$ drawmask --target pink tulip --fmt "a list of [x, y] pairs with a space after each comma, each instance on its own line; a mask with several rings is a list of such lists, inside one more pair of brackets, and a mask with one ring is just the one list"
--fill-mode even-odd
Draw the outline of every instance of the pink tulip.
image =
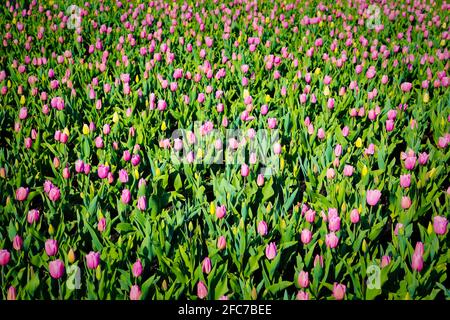
[[123, 160], [127, 162], [130, 161], [131, 157], [131, 155], [129, 151], [127, 150], [126, 149], [123, 153]]
[[411, 204], [411, 199], [407, 196], [403, 196], [401, 200], [401, 207], [406, 210], [406, 209], [410, 208]]
[[315, 257], [314, 262], [314, 266], [315, 268], [318, 263], [322, 269], [324, 266], [323, 256], [317, 254]]
[[414, 253], [412, 257], [411, 266], [413, 271], [414, 270], [420, 272], [423, 268], [424, 261], [423, 260], [423, 256], [419, 254], [415, 253]]
[[106, 166], [102, 164], [101, 163], [98, 167], [98, 175], [100, 179], [104, 179], [107, 178], [109, 171], [109, 166]]
[[257, 179], [257, 185], [260, 187], [264, 185], [264, 175], [262, 174], [258, 174]]
[[333, 168], [328, 168], [326, 172], [326, 175], [327, 179], [331, 180], [332, 179], [335, 177], [335, 172]]
[[131, 159], [131, 163], [133, 166], [137, 166], [140, 162], [140, 156], [138, 154], [134, 154]]
[[386, 120], [386, 131], [391, 132], [394, 128], [394, 124], [395, 124], [393, 120]]
[[82, 160], [76, 160], [75, 163], [75, 171], [78, 173], [80, 173], [84, 171], [84, 164]]
[[312, 232], [308, 229], [303, 229], [301, 233], [301, 242], [306, 245], [307, 244], [311, 242], [312, 238]]
[[419, 241], [420, 242], [416, 242], [415, 251], [413, 252], [419, 255], [423, 255], [424, 253], [424, 247], [423, 243]]
[[273, 129], [276, 128], [277, 124], [277, 119], [275, 118], [268, 118], [267, 120], [269, 129]]
[[60, 189], [54, 186], [54, 187], [51, 188], [48, 194], [49, 199], [54, 202], [55, 202], [59, 200], [61, 195], [60, 190]]
[[337, 247], [338, 243], [339, 243], [339, 239], [335, 234], [334, 232], [330, 232], [330, 233], [326, 235], [326, 237], [325, 242], [327, 247], [332, 249]]
[[409, 150], [407, 153], [403, 152], [401, 154], [401, 159], [404, 160], [405, 168], [408, 170], [413, 170], [416, 164], [417, 160], [417, 159], [413, 150]]
[[446, 218], [446, 217], [439, 216], [435, 216], [433, 219], [433, 228], [435, 233], [439, 235], [443, 235], [445, 234], [447, 230], [447, 226], [448, 222]]
[[378, 190], [367, 190], [366, 195], [366, 199], [367, 203], [371, 206], [375, 206], [379, 201], [381, 197], [381, 192]]
[[226, 240], [224, 236], [220, 236], [217, 241], [217, 248], [220, 250], [222, 250], [226, 248]]
[[140, 300], [141, 296], [141, 290], [139, 286], [137, 285], [133, 285], [130, 290], [130, 300], [137, 301], [135, 300]]
[[211, 263], [211, 261], [209, 257], [207, 257], [203, 260], [202, 265], [202, 272], [208, 274], [210, 273], [212, 268]]
[[323, 128], [319, 128], [318, 131], [317, 137], [321, 140], [325, 138], [325, 132]]
[[390, 256], [385, 255], [385, 256], [382, 257], [381, 262], [381, 268], [383, 268], [389, 265], [391, 260]]
[[36, 209], [32, 209], [31, 211], [30, 209], [27, 215], [27, 220], [29, 224], [33, 224], [33, 223], [38, 221], [39, 219], [39, 210]]
[[13, 239], [13, 247], [16, 251], [20, 251], [22, 247], [23, 243], [23, 239], [18, 235], [16, 235]]
[[260, 221], [257, 228], [258, 229], [258, 233], [263, 237], [267, 235], [268, 231], [268, 227], [266, 222], [264, 221]]
[[208, 290], [204, 282], [200, 281], [197, 284], [197, 295], [199, 299], [204, 299], [208, 294]]
[[350, 219], [353, 224], [355, 224], [359, 222], [360, 220], [360, 215], [358, 209], [353, 209], [350, 214]]
[[272, 260], [276, 257], [277, 253], [277, 248], [275, 242], [270, 242], [266, 247], [265, 252], [267, 259]]
[[345, 296], [346, 290], [346, 286], [342, 284], [339, 284], [335, 282], [333, 286], [333, 295], [336, 300], [343, 300]]
[[137, 278], [138, 277], [142, 274], [143, 268], [140, 259], [139, 259], [133, 264], [132, 268], [132, 272], [133, 276]]
[[124, 184], [128, 182], [129, 179], [127, 171], [125, 169], [121, 169], [120, 171], [119, 169], [119, 181]]
[[106, 220], [103, 216], [103, 218], [101, 218], [98, 222], [97, 228], [99, 232], [103, 232], [106, 228]]
[[137, 208], [142, 211], [145, 211], [147, 207], [147, 201], [146, 196], [140, 196], [139, 198], [138, 196]]
[[219, 219], [221, 219], [225, 217], [226, 213], [226, 209], [225, 205], [220, 205], [222, 206], [217, 206], [216, 209], [216, 217]]
[[241, 176], [243, 177], [247, 177], [249, 174], [249, 169], [248, 165], [244, 163], [244, 164], [241, 165]]
[[123, 204], [128, 204], [131, 199], [131, 194], [130, 190], [126, 189], [125, 188], [122, 192], [121, 196], [121, 200]]
[[50, 239], [45, 242], [45, 250], [48, 256], [53, 256], [57, 254], [58, 250], [58, 245], [57, 241], [53, 239]]
[[354, 167], [350, 165], [345, 165], [344, 168], [343, 172], [344, 176], [345, 176], [349, 177], [353, 175]]
[[409, 174], [405, 174], [407, 175], [401, 175], [400, 178], [400, 186], [403, 188], [408, 188], [410, 186], [411, 180], [411, 175]]
[[16, 300], [17, 296], [17, 292], [15, 287], [11, 286], [8, 289], [7, 296], [7, 300], [10, 301]]
[[314, 222], [316, 213], [314, 210], [310, 209], [308, 209], [305, 213], [305, 218], [307, 222], [312, 223]]
[[400, 85], [402, 86], [400, 86], [402, 91], [405, 92], [409, 92], [412, 88], [412, 83], [408, 82], [405, 82]]
[[296, 300], [309, 300], [309, 295], [308, 293], [303, 291], [299, 291], [296, 296]]
[[424, 153], [419, 153], [419, 158], [418, 160], [420, 165], [422, 165], [422, 166], [426, 164], [428, 160], [429, 156], [426, 152], [422, 152]]
[[20, 187], [16, 190], [16, 200], [20, 201], [24, 201], [26, 200], [28, 196], [29, 190], [28, 188]]
[[331, 217], [330, 219], [329, 217], [328, 225], [329, 229], [331, 232], [335, 232], [340, 230], [340, 218], [338, 217]]
[[308, 272], [301, 271], [298, 276], [297, 281], [298, 281], [298, 285], [302, 288], [307, 288], [309, 285], [309, 276]]
[[9, 251], [5, 249], [1, 249], [0, 252], [0, 266], [5, 266], [9, 263], [10, 259], [10, 255]]
[[56, 279], [60, 279], [64, 274], [65, 270], [64, 263], [59, 259], [52, 261], [49, 264], [49, 272], [52, 278]]
[[88, 268], [91, 269], [96, 269], [98, 266], [100, 262], [100, 254], [97, 252], [90, 251], [89, 254], [86, 255], [86, 263]]

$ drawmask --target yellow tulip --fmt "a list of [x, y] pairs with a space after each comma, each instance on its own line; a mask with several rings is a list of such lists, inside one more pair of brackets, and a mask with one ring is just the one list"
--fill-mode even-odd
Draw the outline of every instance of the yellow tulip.
[[89, 128], [90, 127], [86, 124], [84, 124], [82, 129], [82, 133], [85, 135], [88, 135], [90, 131]]
[[167, 128], [165, 121], [162, 121], [161, 128], [162, 131], [165, 131]]
[[362, 140], [360, 137], [356, 140], [355, 145], [357, 148], [361, 148], [362, 146]]
[[139, 82], [139, 77], [137, 74], [135, 80], [136, 83]]
[[430, 221], [427, 228], [427, 232], [430, 236], [433, 232], [433, 226]]
[[70, 134], [69, 130], [66, 126], [63, 131], [63, 133], [67, 135], [68, 137]]
[[366, 165], [365, 164], [362, 170], [361, 175], [364, 176], [368, 174], [368, 169]]
[[97, 280], [101, 280], [101, 274], [102, 276], [101, 271], [101, 267], [99, 264], [96, 269], [96, 278]]
[[119, 121], [119, 116], [117, 112], [114, 112], [112, 120], [115, 124], [116, 123]]
[[329, 86], [325, 86], [323, 93], [325, 96], [329, 96], [330, 95], [330, 91]]
[[26, 101], [25, 96], [22, 95], [20, 99], [20, 104], [23, 105], [24, 105]]
[[246, 89], [244, 89], [243, 93], [243, 97], [244, 99], [248, 97], [249, 95], [249, 91]]
[[215, 214], [215, 206], [213, 201], [211, 201], [210, 206], [210, 214], [213, 215]]
[[428, 92], [425, 92], [423, 96], [423, 101], [424, 103], [428, 103], [430, 98]]
[[271, 99], [270, 95], [266, 95], [265, 98], [265, 102], [268, 103], [272, 100]]
[[75, 254], [73, 249], [71, 248], [68, 253], [68, 259], [69, 263], [74, 263], [75, 259]]
[[134, 172], [135, 179], [139, 179], [139, 173], [137, 169], [135, 169]]

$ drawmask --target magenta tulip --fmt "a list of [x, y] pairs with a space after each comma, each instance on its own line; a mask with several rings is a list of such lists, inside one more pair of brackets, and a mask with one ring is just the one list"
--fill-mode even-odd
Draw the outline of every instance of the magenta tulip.
[[132, 269], [133, 276], [137, 278], [138, 277], [142, 274], [143, 268], [142, 264], [141, 263], [140, 259], [139, 259], [133, 264]]
[[209, 257], [206, 257], [202, 262], [202, 272], [208, 274], [211, 272], [212, 267], [211, 265], [211, 261]]
[[259, 234], [263, 237], [267, 235], [268, 231], [268, 227], [266, 222], [264, 221], [260, 221], [257, 228]]
[[58, 250], [58, 244], [56, 240], [52, 239], [48, 239], [45, 243], [45, 250], [47, 255], [49, 256], [53, 256], [57, 254]]
[[1, 249], [0, 252], [0, 266], [4, 266], [8, 264], [10, 260], [10, 255], [9, 251], [5, 249]]
[[90, 253], [86, 255], [86, 259], [87, 267], [90, 269], [96, 269], [98, 266], [100, 262], [100, 253], [91, 251]]
[[445, 217], [439, 216], [435, 216], [433, 219], [433, 228], [435, 233], [439, 235], [444, 235], [447, 231], [447, 227], [448, 221]]
[[272, 260], [276, 257], [277, 253], [277, 248], [275, 242], [270, 242], [266, 247], [265, 252], [267, 259]]
[[49, 272], [52, 278], [56, 279], [60, 279], [64, 274], [65, 269], [64, 264], [60, 259], [56, 259], [58, 260], [52, 261], [49, 264]]

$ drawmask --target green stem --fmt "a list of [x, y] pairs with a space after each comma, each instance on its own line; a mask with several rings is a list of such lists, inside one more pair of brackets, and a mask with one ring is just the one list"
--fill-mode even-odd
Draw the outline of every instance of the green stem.
[[2, 286], [1, 290], [2, 288], [1, 292], [2, 291], [3, 300], [6, 300], [5, 293], [4, 289], [3, 291], [3, 287], [4, 285], [6, 289], [6, 287], [4, 279], [4, 267], [1, 267], [1, 274]]
[[59, 300], [62, 300], [62, 294], [61, 285], [61, 281], [62, 280], [58, 279], [59, 296]]

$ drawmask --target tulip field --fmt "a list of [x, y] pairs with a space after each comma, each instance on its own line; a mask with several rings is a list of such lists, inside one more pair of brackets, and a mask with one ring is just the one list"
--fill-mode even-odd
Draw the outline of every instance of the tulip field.
[[113, 0], [87, 1], [73, 0], [4, 0], [0, 8], [0, 243], [0, 300], [229, 300], [450, 300], [448, 220], [450, 209], [450, 3], [439, 0], [335, 0], [224, 0], [173, 1]]

